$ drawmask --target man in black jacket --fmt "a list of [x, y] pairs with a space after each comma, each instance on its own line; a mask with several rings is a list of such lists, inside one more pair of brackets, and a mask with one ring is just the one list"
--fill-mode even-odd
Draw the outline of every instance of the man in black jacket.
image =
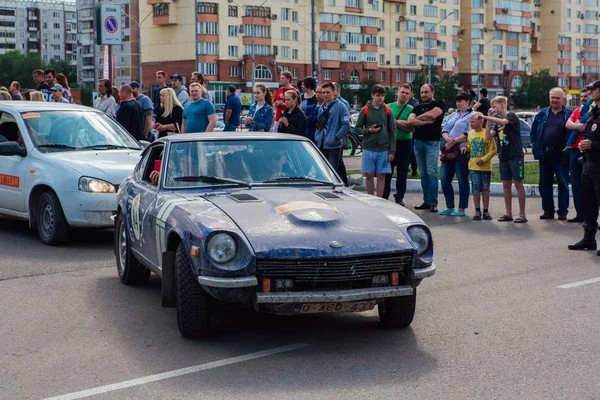
[[145, 140], [144, 133], [144, 129], [146, 118], [142, 107], [133, 96], [133, 91], [130, 85], [122, 85], [119, 90], [119, 94], [121, 99], [121, 104], [116, 116], [116, 120], [137, 140]]

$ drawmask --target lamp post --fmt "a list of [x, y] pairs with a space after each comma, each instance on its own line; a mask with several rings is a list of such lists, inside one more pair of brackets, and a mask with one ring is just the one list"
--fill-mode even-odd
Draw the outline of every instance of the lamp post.
[[[453, 11], [449, 13], [448, 13], [445, 17], [441, 19], [428, 30], [427, 31], [427, 38], [428, 42], [431, 42], [430, 35], [433, 31], [437, 25], [438, 25], [453, 14], [455, 12]], [[431, 84], [431, 44], [432, 43], [428, 43], [428, 56], [427, 54], [428, 60], [428, 83]]]
[[143, 90], [143, 74], [142, 63], [141, 40], [141, 26], [148, 17], [154, 13], [154, 10], [159, 6], [156, 3], [152, 8], [151, 12], [149, 13], [139, 22], [130, 15], [123, 10], [121, 10], [122, 14], [129, 18], [137, 27], [138, 50], [139, 76], [139, 81], [142, 92]]
[[[479, 95], [481, 82], [480, 81], [480, 57], [481, 53], [479, 50], [481, 49], [478, 49], [477, 54], [477, 81], [477, 90], [478, 90], [477, 94]], [[496, 39], [496, 33], [494, 33], [493, 37], [485, 43], [484, 44], [481, 48], [482, 52], [485, 47], [485, 46], [491, 42]]]
[[[334, 23], [330, 28], [325, 31], [319, 36], [318, 41], [319, 45], [323, 36], [337, 26], [341, 24], [339, 20], [338, 22]], [[316, 66], [317, 76], [320, 83], [321, 81], [321, 71], [320, 62], [321, 60], [319, 55], [318, 60], [318, 62]], [[304, 29], [310, 32], [311, 33], [311, 37], [316, 37], [316, 31], [309, 29], [301, 23], [296, 24], [300, 26]], [[315, 56], [315, 61], [313, 62], [313, 66], [314, 66], [316, 62], [316, 58]], [[313, 75], [315, 71], [315, 69], [314, 68], [313, 71]], [[314, 41], [312, 45], [315, 45]]]

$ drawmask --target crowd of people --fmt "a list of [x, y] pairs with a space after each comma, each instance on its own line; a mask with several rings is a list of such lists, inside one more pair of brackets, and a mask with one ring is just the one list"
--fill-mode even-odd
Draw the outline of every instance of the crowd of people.
[[[385, 104], [386, 89], [377, 83], [371, 90], [371, 100], [359, 111], [354, 133], [362, 137], [361, 172], [365, 174], [367, 193], [385, 198], [390, 196], [393, 172], [397, 170], [395, 202], [403, 206], [410, 166], [414, 177], [418, 165], [424, 202], [414, 208], [464, 218], [471, 194], [475, 210], [472, 220], [493, 220], [489, 207], [492, 159], [498, 154], [505, 209], [498, 222], [526, 223], [525, 163], [519, 117], [510, 110], [507, 98], [501, 95], [488, 100], [486, 88], [481, 90], [478, 99], [474, 92], [460, 92], [455, 96], [456, 110], [447, 115], [446, 103], [435, 99], [435, 88], [427, 83], [420, 88], [421, 103], [413, 96], [413, 87], [407, 83], [398, 88], [395, 102]], [[581, 106], [574, 111], [565, 106], [567, 96], [561, 88], [553, 88], [549, 94], [549, 107], [539, 110], [532, 123], [531, 138], [534, 158], [539, 162], [539, 188], [543, 220], [557, 219], [584, 225], [584, 239], [568, 248], [575, 250], [597, 248], [595, 238], [600, 200], [600, 150], [599, 122], [600, 80], [581, 91]], [[254, 102], [246, 115], [242, 118], [242, 106], [236, 86], [229, 85], [223, 115], [224, 131], [236, 131], [241, 125], [255, 132], [271, 131], [305, 136], [314, 142], [347, 185], [347, 172], [342, 155], [351, 126], [351, 105], [340, 96], [341, 86], [333, 81], [319, 85], [313, 77], [306, 77], [293, 86], [291, 72], [283, 71], [279, 78], [280, 86], [274, 93], [261, 82], [253, 87]], [[115, 119], [138, 140], [153, 140], [152, 129], [161, 137], [171, 134], [214, 131], [217, 121], [216, 111], [204, 75], [193, 71], [188, 88], [180, 74], [170, 75], [171, 88], [167, 86], [167, 73], [156, 71], [156, 86], [151, 98], [141, 93], [140, 84], [135, 81], [116, 88], [106, 78], [99, 81], [94, 107]], [[37, 89], [21, 92], [19, 82], [12, 82], [9, 89], [0, 86], [0, 100], [27, 100], [72, 103], [73, 99], [65, 76], [50, 69], [32, 71]], [[569, 181], [571, 185], [575, 216], [567, 220], [570, 199]], [[438, 211], [438, 188], [440, 183], [446, 206]], [[517, 193], [518, 213], [513, 213], [512, 185]], [[452, 182], [456, 176], [458, 183], [458, 205]], [[558, 203], [556, 208], [553, 184], [558, 182]]]

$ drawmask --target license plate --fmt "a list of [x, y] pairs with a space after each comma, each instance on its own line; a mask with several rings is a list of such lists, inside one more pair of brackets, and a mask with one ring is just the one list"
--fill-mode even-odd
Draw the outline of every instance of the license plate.
[[299, 311], [301, 313], [319, 313], [342, 312], [359, 312], [372, 310], [376, 304], [375, 299], [370, 301], [355, 302], [333, 303], [310, 303], [301, 305]]

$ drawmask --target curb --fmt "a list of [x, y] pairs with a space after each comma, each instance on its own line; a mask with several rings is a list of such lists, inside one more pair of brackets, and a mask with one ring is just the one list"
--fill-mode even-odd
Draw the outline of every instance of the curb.
[[[528, 184], [524, 184], [526, 197], [541, 197], [540, 194], [538, 185]], [[407, 192], [422, 192], [421, 184], [420, 180], [414, 179], [407, 179]], [[502, 183], [490, 183], [490, 194], [495, 195], [503, 195], [503, 187]], [[354, 187], [355, 190], [366, 191], [366, 184], [364, 176], [360, 183], [357, 183]], [[395, 185], [396, 179], [393, 177], [391, 185], [391, 193], [395, 193]], [[558, 186], [553, 184], [554, 192], [554, 196], [558, 196]], [[458, 182], [453, 181], [453, 187], [455, 191], [458, 191]], [[438, 180], [438, 193], [443, 193], [441, 185]], [[513, 195], [517, 195], [515, 188], [513, 184], [512, 191]], [[358, 174], [350, 176], [358, 177]], [[571, 195], [571, 190], [569, 190]]]

